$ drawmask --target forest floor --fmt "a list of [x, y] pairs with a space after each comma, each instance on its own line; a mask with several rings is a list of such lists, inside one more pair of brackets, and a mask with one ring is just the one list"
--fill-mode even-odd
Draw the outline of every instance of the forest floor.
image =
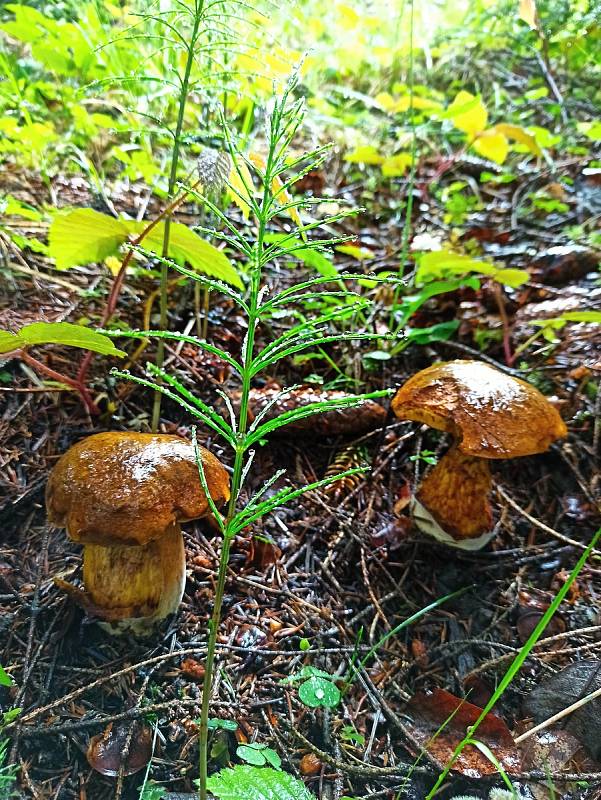
[[[597, 327], [568, 323], [552, 353], [535, 344], [507, 366], [502, 342], [515, 349], [533, 333], [529, 321], [583, 307], [601, 309], [595, 254], [576, 247], [560, 233], [567, 221], [548, 215], [517, 221], [517, 210], [526, 193], [555, 180], [540, 170], [484, 193], [484, 210], [471, 214], [462, 241], [475, 240], [484, 255], [530, 271], [531, 281], [513, 292], [465, 289], [438, 297], [422, 308], [416, 327], [457, 318], [461, 323], [452, 341], [409, 346], [400, 356], [366, 371], [361, 346], [346, 344], [328, 355], [347, 374], [362, 381], [360, 392], [397, 386], [435, 360], [480, 358], [534, 382], [560, 409], [570, 436], [542, 455], [495, 463], [493, 503], [498, 535], [483, 552], [452, 551], [417, 532], [408, 517], [407, 499], [427, 465], [415, 455], [426, 449], [441, 453], [449, 441], [430, 430], [389, 417], [383, 427], [358, 436], [311, 439], [310, 432], [276, 437], [259, 449], [246, 491], [250, 492], [281, 467], [288, 471], [282, 480], [297, 486], [323, 477], [331, 464], [369, 463], [371, 470], [333, 493], [314, 492], [279, 510], [253, 531], [269, 541], [243, 536], [234, 543], [219, 641], [219, 669], [211, 716], [236, 721], [238, 731], [217, 731], [211, 752], [214, 769], [234, 757], [237, 743], [256, 740], [278, 750], [286, 770], [303, 776], [318, 798], [403, 796], [423, 800], [437, 773], [433, 758], [422, 759], [407, 782], [395, 766], [414, 762], [419, 751], [418, 723], [403, 714], [409, 697], [439, 687], [482, 707], [600, 524], [599, 497], [601, 343]], [[1, 699], [24, 710], [9, 728], [12, 759], [21, 769], [19, 783], [25, 797], [101, 800], [108, 797], [137, 798], [143, 775], [104, 777], [85, 759], [91, 738], [110, 727], [134, 751], [148, 746], [147, 728], [153, 737], [152, 778], [173, 792], [191, 792], [197, 772], [197, 728], [203, 656], [218, 559], [219, 537], [202, 522], [185, 526], [188, 572], [185, 597], [179, 615], [152, 641], [108, 637], [54, 585], [53, 578], [79, 579], [82, 551], [45, 520], [44, 489], [49, 470], [71, 443], [99, 430], [148, 430], [152, 393], [109, 377], [110, 362], [96, 356], [90, 380], [103, 415], [90, 419], [73, 392], [49, 392], [25, 365], [9, 361], [0, 373], [0, 660], [15, 681]], [[583, 569], [574, 588], [496, 710], [514, 733], [527, 729], [530, 715], [523, 705], [533, 689], [574, 661], [601, 659], [601, 551]], [[0, 287], [0, 328], [13, 328], [34, 320], [97, 320], [111, 279], [104, 266], [57, 273], [32, 257], [5, 252], [12, 269]], [[343, 680], [353, 653], [362, 654], [400, 622], [448, 593], [465, 590], [380, 645], [344, 692], [341, 705], [334, 710], [308, 708], [282, 680], [309, 664]], [[367, 213], [345, 223], [344, 230], [374, 254], [367, 268], [397, 270], [403, 230], [394, 193], [382, 187], [370, 194]], [[550, 771], [572, 773], [571, 783], [552, 775], [557, 794], [544, 794], [528, 774], [543, 765], [524, 750], [515, 782], [536, 797], [600, 797], [601, 765], [579, 746]], [[235, 379], [192, 347], [167, 347], [169, 367], [206, 401], [216, 402], [216, 387], [235, 392]], [[448, 238], [443, 210], [427, 190], [438, 164], [425, 162], [418, 173], [412, 237]], [[584, 175], [575, 158], [558, 166], [573, 181], [568, 213], [574, 224], [601, 206], [599, 175]], [[208, 339], [236, 353], [244, 335], [232, 306], [213, 296]], [[116, 314], [123, 323], [142, 328], [142, 307], [155, 284], [141, 272], [128, 279]], [[34, 174], [4, 172], [2, 189], [37, 206], [52, 198]], [[54, 178], [57, 203], [107, 209], [81, 179]], [[319, 191], [365, 205], [364, 187], [344, 184], [340, 168], [310, 176]], [[178, 283], [171, 288], [169, 326], [175, 331], [194, 325], [192, 287]], [[471, 778], [454, 773], [439, 796], [444, 800], [468, 791], [484, 798], [499, 775]], [[329, 366], [290, 363], [272, 379], [283, 386], [303, 383], [318, 370], [327, 383], [337, 376]], [[160, 202], [135, 185], [110, 195], [116, 208], [135, 216], [148, 199], [148, 217]], [[191, 421], [177, 405], [164, 402], [161, 431], [189, 436]], [[481, 163], [459, 158], [439, 180], [468, 180]], [[56, 347], [42, 355], [50, 366], [72, 372], [73, 353]], [[390, 318], [385, 291], [375, 298], [383, 327]], [[265, 277], [273, 287], [289, 279], [285, 266]], [[491, 335], [475, 345], [473, 332], [485, 320]], [[199, 430], [201, 442], [221, 457], [220, 446]], [[339, 253], [336, 266], [357, 270], [357, 263]], [[178, 219], [195, 223], [196, 209], [187, 206]], [[601, 713], [589, 735], [601, 740]], [[151, 344], [133, 371], [155, 351]]]

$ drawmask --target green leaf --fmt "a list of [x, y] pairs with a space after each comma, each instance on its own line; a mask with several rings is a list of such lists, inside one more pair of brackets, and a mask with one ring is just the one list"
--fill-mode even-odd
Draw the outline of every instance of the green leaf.
[[385, 157], [379, 153], [376, 147], [369, 145], [357, 146], [353, 151], [348, 153], [344, 156], [344, 160], [350, 163], [366, 164], [370, 165], [381, 164], [385, 161]]
[[339, 277], [338, 271], [330, 259], [326, 257], [323, 253], [313, 247], [306, 247], [300, 239], [291, 238], [286, 234], [267, 234], [265, 240], [269, 242], [278, 242], [285, 239], [282, 249], [290, 251], [290, 256], [298, 259], [307, 265], [315, 269], [319, 274], [328, 279], [334, 279]]
[[106, 257], [117, 254], [120, 248], [128, 238], [130, 230], [126, 221], [114, 218], [88, 208], [72, 209], [55, 215], [49, 230], [49, 256], [55, 259], [57, 269], [64, 270], [77, 266], [103, 261]]
[[18, 707], [16, 708], [10, 709], [3, 714], [0, 724], [0, 728], [3, 725], [7, 725], [16, 719], [22, 713], [22, 708]]
[[[131, 234], [140, 234], [149, 223], [114, 218], [91, 209], [72, 209], [56, 215], [49, 230], [49, 255], [56, 260], [57, 269], [64, 270], [74, 266], [103, 261], [106, 257], [115, 255]], [[217, 278], [239, 288], [244, 286], [235, 268], [223, 252], [199, 237], [196, 233], [181, 223], [171, 222], [168, 256], [179, 264], [189, 263], [194, 270]], [[165, 226], [164, 220], [154, 227], [143, 240], [144, 247], [158, 255], [162, 255]]]
[[299, 682], [311, 677], [322, 677], [331, 680], [331, 674], [318, 668], [308, 665], [304, 666], [297, 672], [292, 675], [282, 679], [279, 682], [280, 685], [288, 685]]
[[341, 245], [335, 248], [339, 252], [352, 257], [359, 261], [372, 259], [375, 257], [373, 252], [366, 248], [353, 245]]
[[541, 327], [546, 327], [554, 329], [561, 329], [566, 323], [571, 322], [594, 324], [601, 324], [601, 311], [595, 311], [587, 310], [583, 311], [566, 312], [560, 316], [546, 319], [540, 319], [532, 320], [531, 324]]
[[341, 694], [338, 688], [332, 681], [322, 677], [315, 676], [310, 678], [300, 685], [298, 692], [300, 700], [307, 706], [312, 707], [320, 707], [335, 708], [339, 703], [341, 698]]
[[[223, 281], [238, 288], [243, 288], [243, 284], [236, 270], [231, 262], [223, 252], [201, 238], [193, 231], [182, 223], [171, 222], [170, 231], [168, 256], [181, 265], [187, 262], [195, 270]], [[161, 221], [142, 241], [143, 246], [158, 255], [162, 255], [165, 223]], [[146, 227], [147, 223], [129, 223], [132, 229], [138, 234]]]
[[60, 344], [82, 348], [105, 355], [124, 357], [127, 353], [116, 348], [112, 341], [104, 335], [81, 325], [63, 322], [52, 323], [42, 322], [37, 322], [25, 326], [16, 334], [6, 331], [0, 331], [0, 353], [4, 353], [30, 346], [44, 344]]
[[302, 782], [291, 775], [278, 770], [244, 765], [239, 765], [233, 768], [221, 770], [218, 774], [210, 776], [207, 781], [208, 790], [219, 800], [315, 800], [314, 796], [306, 788]]
[[426, 345], [438, 341], [444, 341], [449, 340], [459, 326], [459, 320], [452, 320], [434, 324], [432, 326], [421, 328], [405, 329], [405, 338], [402, 343], [405, 346], [411, 342], [422, 345]]
[[209, 718], [207, 725], [209, 730], [221, 729], [234, 732], [238, 729], [238, 725], [236, 722], [229, 720], [225, 719], [213, 718]]
[[33, 207], [18, 200], [10, 195], [6, 195], [3, 200], [0, 201], [0, 211], [7, 216], [17, 216], [34, 221], [40, 221], [43, 219], [43, 215]]
[[517, 269], [496, 267], [494, 264], [474, 259], [469, 256], [454, 253], [450, 251], [442, 250], [422, 254], [416, 274], [416, 282], [422, 283], [443, 278], [449, 275], [464, 274], [473, 272], [489, 276], [498, 282], [515, 289], [530, 279], [527, 271]]
[[281, 759], [277, 752], [266, 745], [257, 743], [239, 745], [236, 751], [236, 755], [241, 759], [249, 764], [256, 766], [265, 766], [267, 763], [276, 769], [280, 769], [281, 765]]
[[0, 686], [12, 686], [13, 684], [12, 678], [10, 676], [4, 669], [0, 664]]
[[381, 350], [374, 350], [368, 352], [363, 355], [363, 359], [367, 360], [384, 361], [391, 359], [391, 355], [389, 352]]
[[263, 766], [267, 763], [265, 755], [263, 753], [261, 748], [251, 745], [239, 745], [236, 751], [236, 755], [242, 760], [249, 764], [257, 766]]
[[365, 736], [357, 731], [352, 725], [348, 725], [343, 727], [340, 733], [340, 736], [342, 740], [362, 747], [365, 743]]

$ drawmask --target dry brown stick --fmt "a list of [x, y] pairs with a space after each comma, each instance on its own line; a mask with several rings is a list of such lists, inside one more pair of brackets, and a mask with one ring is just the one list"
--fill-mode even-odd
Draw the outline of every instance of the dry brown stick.
[[[118, 714], [73, 722], [60, 723], [50, 726], [43, 725], [30, 729], [25, 728], [20, 734], [23, 739], [42, 737], [53, 735], [61, 735], [91, 728], [105, 726], [111, 723], [140, 718], [150, 713], [164, 711], [173, 708], [200, 707], [200, 698], [176, 698], [171, 700], [140, 707], [136, 706]], [[231, 704], [221, 701], [214, 701], [215, 706], [230, 708]]]
[[295, 728], [291, 726], [285, 720], [281, 720], [285, 728], [305, 747], [313, 752], [318, 757], [320, 761], [329, 765], [343, 773], [355, 775], [368, 778], [371, 777], [383, 777], [398, 778], [405, 777], [409, 771], [420, 773], [428, 773], [425, 768], [416, 768], [414, 771], [411, 764], [399, 764], [393, 767], [383, 767], [367, 766], [358, 761], [357, 765], [346, 762], [340, 761], [317, 747]]
[[[202, 645], [184, 649], [156, 656], [126, 667], [118, 671], [102, 677], [84, 686], [80, 687], [42, 707], [35, 709], [19, 718], [19, 723], [26, 723], [63, 704], [68, 703], [86, 693], [86, 692], [117, 678], [135, 671], [141, 668], [179, 657], [202, 654], [206, 652], [206, 646]], [[279, 656], [293, 656], [306, 655], [305, 651], [299, 650], [282, 652], [273, 650], [252, 648], [252, 652], [264, 655]], [[243, 652], [248, 652], [249, 648], [238, 647], [230, 644], [219, 644], [217, 648]], [[356, 648], [330, 648], [319, 651], [336, 653], [347, 652], [353, 652]], [[17, 720], [5, 726], [3, 730], [8, 732], [16, 726]], [[151, 707], [145, 707], [145, 712]], [[305, 603], [314, 609], [315, 607]]]
[[[562, 534], [547, 525], [531, 515], [514, 501], [498, 484], [496, 488], [499, 495], [516, 511], [533, 525], [557, 539], [565, 543], [586, 551], [588, 545], [573, 539]], [[601, 550], [593, 549], [591, 554], [601, 555]]]
[[[30, 621], [24, 660], [25, 667], [19, 691], [15, 700], [15, 706], [18, 707], [25, 695], [32, 672], [38, 660], [32, 657], [34, 635], [38, 616], [40, 610], [39, 599], [41, 585], [44, 574], [47, 568], [49, 530], [46, 526], [44, 531], [34, 592], [31, 607]], [[17, 717], [15, 734], [11, 750], [10, 761], [15, 762], [17, 755], [22, 720]], [[38, 656], [41, 651], [38, 649]]]
[[[180, 656], [198, 654], [206, 651], [206, 646], [199, 646], [171, 653], [163, 654], [126, 667], [112, 674], [103, 676], [92, 682], [76, 689], [64, 696], [42, 707], [36, 709], [20, 717], [19, 721], [22, 725], [63, 704], [68, 703], [84, 694], [88, 691], [131, 672], [141, 668]], [[4, 730], [7, 731], [16, 726], [16, 721], [5, 726]]]

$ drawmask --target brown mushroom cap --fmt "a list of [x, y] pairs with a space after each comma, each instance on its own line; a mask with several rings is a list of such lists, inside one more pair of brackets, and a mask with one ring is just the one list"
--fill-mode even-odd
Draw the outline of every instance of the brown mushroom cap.
[[[93, 435], [72, 446], [59, 460], [51, 472], [46, 489], [46, 501], [49, 521], [56, 526], [65, 526], [71, 539], [86, 544], [140, 546], [161, 537], [172, 524], [198, 518], [207, 514], [209, 505], [200, 481], [193, 445], [177, 436], [122, 432], [107, 432]], [[217, 506], [229, 500], [229, 475], [219, 460], [204, 448], [199, 448], [209, 491]]]
[[392, 401], [392, 408], [397, 417], [416, 421], [452, 434], [456, 438], [458, 448], [463, 454], [490, 459], [506, 459], [544, 452], [554, 440], [567, 434], [566, 426], [556, 410], [540, 392], [531, 385], [478, 361], [454, 360], [426, 368], [410, 378], [399, 390]]

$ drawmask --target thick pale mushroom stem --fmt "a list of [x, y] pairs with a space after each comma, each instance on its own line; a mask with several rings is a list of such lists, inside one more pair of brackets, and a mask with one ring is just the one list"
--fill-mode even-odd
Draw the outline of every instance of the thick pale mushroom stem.
[[421, 484], [414, 503], [413, 513], [416, 524], [424, 532], [448, 544], [465, 549], [480, 549], [492, 536], [492, 513], [488, 497], [491, 487], [491, 476], [487, 460], [463, 454], [454, 446], [438, 463]]
[[83, 578], [89, 609], [95, 616], [105, 621], [101, 626], [109, 633], [121, 633], [132, 631], [139, 634], [150, 633], [159, 622], [178, 609], [185, 588], [185, 548], [180, 526], [173, 523], [162, 536], [144, 546], [105, 546], [85, 544], [83, 556]]

